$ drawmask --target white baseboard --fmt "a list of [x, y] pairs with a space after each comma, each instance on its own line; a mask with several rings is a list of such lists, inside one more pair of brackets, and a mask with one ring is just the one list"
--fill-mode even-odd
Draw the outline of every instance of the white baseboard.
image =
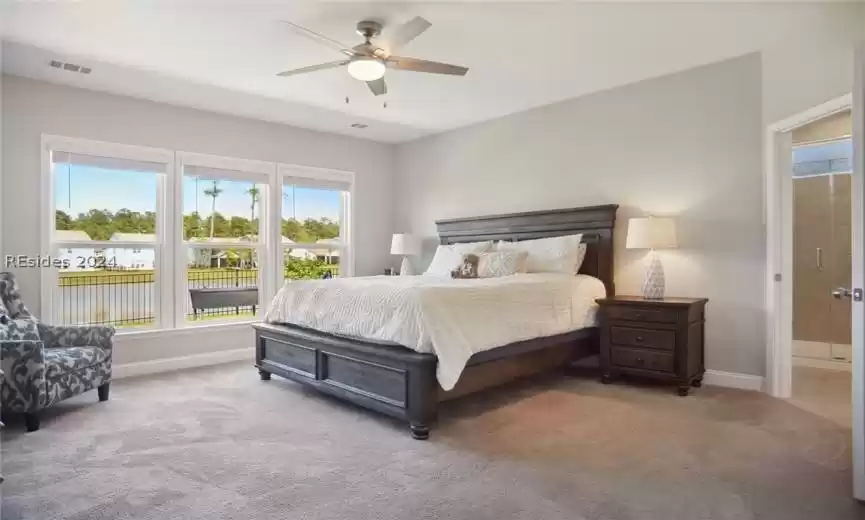
[[112, 378], [115, 379], [173, 371], [183, 369], [207, 366], [245, 360], [253, 363], [254, 357], [254, 347], [243, 348], [178, 357], [152, 360], [148, 361], [116, 365], [112, 369]]
[[764, 377], [750, 374], [737, 373], [714, 370], [706, 370], [704, 377], [704, 384], [746, 390], [763, 391]]

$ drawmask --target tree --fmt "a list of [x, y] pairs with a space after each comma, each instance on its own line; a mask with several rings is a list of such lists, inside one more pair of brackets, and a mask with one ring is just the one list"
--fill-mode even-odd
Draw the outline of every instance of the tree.
[[214, 223], [215, 219], [213, 218], [216, 214], [216, 200], [219, 195], [224, 191], [218, 187], [219, 181], [213, 179], [212, 183], [212, 187], [204, 190], [205, 195], [212, 198], [212, 209], [210, 221], [210, 237], [211, 241], [214, 237], [214, 233], [215, 229]]
[[250, 210], [251, 208], [250, 222], [255, 221], [255, 208], [258, 201], [259, 193], [259, 189], [254, 186], [245, 192], [251, 197], [251, 203]]
[[200, 215], [197, 211], [193, 211], [191, 214], [183, 216], [183, 220], [184, 238], [188, 240], [189, 238], [197, 237], [202, 225], [202, 220]]
[[68, 214], [60, 210], [56, 210], [55, 213], [56, 230], [64, 230], [73, 229], [70, 227], [72, 220]]

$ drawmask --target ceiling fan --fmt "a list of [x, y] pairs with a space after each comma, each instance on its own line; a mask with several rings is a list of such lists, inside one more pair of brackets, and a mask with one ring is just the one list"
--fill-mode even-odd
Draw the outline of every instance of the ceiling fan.
[[384, 77], [387, 68], [419, 72], [464, 76], [469, 70], [465, 67], [408, 57], [398, 56], [393, 54], [428, 29], [432, 23], [418, 16], [388, 32], [384, 38], [379, 39], [383, 26], [377, 21], [364, 20], [357, 23], [357, 33], [365, 38], [365, 42], [351, 48], [333, 39], [291, 22], [285, 22], [304, 36], [333, 48], [349, 58], [340, 60], [281, 72], [278, 76], [286, 77], [315, 71], [347, 66], [348, 73], [354, 78], [366, 82], [372, 93], [377, 96], [388, 92]]

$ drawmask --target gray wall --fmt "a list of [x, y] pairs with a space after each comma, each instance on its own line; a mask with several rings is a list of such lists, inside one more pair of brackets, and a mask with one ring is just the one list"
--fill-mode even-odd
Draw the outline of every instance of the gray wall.
[[627, 217], [646, 213], [678, 215], [681, 249], [663, 252], [669, 295], [710, 297], [707, 331], [709, 369], [763, 375], [765, 363], [764, 295], [765, 239], [762, 220], [761, 129], [761, 58], [756, 54], [559, 103], [398, 146], [396, 170], [396, 228], [429, 237], [428, 245], [435, 244], [434, 219], [610, 203], [621, 204], [617, 229], [616, 278], [620, 293], [639, 293], [645, 252], [623, 249]]
[[[3, 77], [4, 85], [2, 99], [4, 128], [3, 153], [5, 174], [2, 199], [4, 251], [11, 254], [38, 254], [40, 250], [39, 223], [42, 217], [40, 206], [40, 137], [43, 133], [120, 143], [267, 161], [349, 170], [356, 172], [355, 229], [355, 250], [356, 274], [363, 275], [377, 273], [390, 262], [389, 243], [392, 230], [392, 210], [390, 202], [393, 180], [393, 152], [391, 146], [358, 139], [140, 100], [51, 84], [7, 75]], [[26, 300], [39, 310], [39, 274], [35, 269], [18, 271]]]
[[865, 3], [840, 3], [825, 6], [823, 17], [812, 20], [807, 32], [799, 32], [761, 51], [763, 74], [763, 120], [765, 125], [769, 125], [841, 96], [852, 93], [854, 48], [857, 41], [865, 41]]

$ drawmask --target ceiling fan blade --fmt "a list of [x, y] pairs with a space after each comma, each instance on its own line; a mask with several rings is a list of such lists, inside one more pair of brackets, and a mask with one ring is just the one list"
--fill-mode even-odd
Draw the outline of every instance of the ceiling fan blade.
[[395, 56], [391, 56], [387, 59], [389, 68], [429, 73], [456, 75], [463, 76], [470, 70], [466, 67], [407, 57]]
[[332, 62], [309, 66], [282, 72], [276, 75], [284, 77], [307, 73], [311, 72], [339, 67], [348, 64], [351, 60], [341, 60]]
[[418, 16], [414, 18], [390, 31], [389, 29], [384, 36], [384, 40], [387, 45], [387, 50], [391, 53], [395, 52], [420, 35], [430, 27], [431, 23], [422, 17]]
[[304, 27], [289, 21], [283, 20], [281, 22], [290, 26], [299, 34], [311, 40], [328, 46], [349, 56], [354, 56], [356, 53], [351, 48], [340, 42]]
[[376, 96], [382, 95], [387, 93], [387, 87], [383, 77], [376, 80], [366, 82], [371, 92]]

